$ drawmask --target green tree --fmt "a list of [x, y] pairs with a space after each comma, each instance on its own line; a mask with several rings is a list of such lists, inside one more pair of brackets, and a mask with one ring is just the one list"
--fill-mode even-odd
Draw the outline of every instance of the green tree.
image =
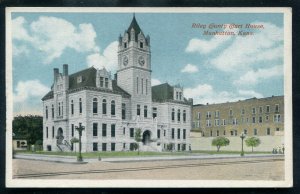
[[245, 140], [246, 144], [248, 147], [252, 147], [252, 153], [253, 151], [253, 147], [256, 147], [260, 145], [261, 141], [259, 138], [255, 137], [250, 137]]
[[[71, 144], [79, 143], [79, 139], [75, 137], [74, 137], [70, 140]], [[75, 155], [76, 153], [76, 146], [75, 148]]]
[[142, 140], [141, 129], [139, 128], [137, 128], [135, 132], [135, 137], [134, 137], [136, 142], [138, 142], [136, 144], [138, 152], [138, 156], [139, 154], [139, 142], [143, 141]]
[[217, 137], [212, 140], [212, 145], [217, 147], [217, 152], [219, 152], [219, 151], [222, 146], [226, 146], [230, 144], [230, 140], [228, 138], [224, 137]]
[[41, 140], [42, 142], [43, 138], [43, 120], [42, 116], [34, 115], [27, 115], [25, 116], [18, 116], [14, 117], [13, 122], [13, 132], [16, 136], [17, 137], [21, 137], [27, 140], [28, 145], [31, 145], [36, 143], [36, 141]]

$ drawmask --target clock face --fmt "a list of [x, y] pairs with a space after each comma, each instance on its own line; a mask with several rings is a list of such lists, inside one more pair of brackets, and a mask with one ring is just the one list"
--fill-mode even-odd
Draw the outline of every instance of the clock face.
[[139, 64], [142, 66], [145, 64], [145, 60], [144, 57], [140, 56], [138, 59]]
[[125, 67], [128, 63], [128, 58], [129, 57], [125, 56], [123, 58], [123, 64]]

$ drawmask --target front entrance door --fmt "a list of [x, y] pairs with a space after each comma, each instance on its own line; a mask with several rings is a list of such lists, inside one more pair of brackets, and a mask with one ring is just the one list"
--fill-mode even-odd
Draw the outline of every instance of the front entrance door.
[[59, 128], [57, 132], [57, 138], [56, 136], [57, 140], [57, 144], [62, 144], [63, 143], [64, 135], [63, 137], [63, 132], [62, 128]]
[[147, 130], [143, 133], [143, 137], [142, 141], [144, 145], [148, 145], [150, 142], [150, 132], [151, 131]]

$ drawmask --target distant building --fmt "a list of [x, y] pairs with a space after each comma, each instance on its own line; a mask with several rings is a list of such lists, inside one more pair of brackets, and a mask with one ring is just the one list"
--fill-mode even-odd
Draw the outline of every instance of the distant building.
[[215, 104], [209, 104], [203, 105], [201, 104], [193, 106], [193, 119], [191, 139], [193, 149], [201, 149], [205, 150], [210, 149], [214, 149], [211, 145], [211, 141], [214, 137], [223, 136], [229, 138], [231, 142], [230, 145], [222, 149], [237, 150], [241, 150], [240, 136], [242, 132], [248, 137], [256, 136], [262, 140], [262, 145], [256, 149], [263, 151], [271, 151], [273, 147], [281, 146], [284, 142], [284, 96], [271, 96], [273, 97], [261, 98], [253, 98], [245, 100], [241, 100], [236, 102], [231, 102]]
[[54, 70], [54, 82], [49, 93], [43, 97], [43, 144], [44, 150], [53, 151], [67, 151], [74, 150], [70, 140], [74, 137], [79, 137], [75, 127], [81, 125], [85, 126], [83, 133], [82, 140], [83, 152], [102, 151], [118, 151], [133, 150], [135, 141], [134, 137], [136, 129], [140, 128], [142, 132], [142, 137], [141, 150], [146, 151], [161, 151], [167, 149], [167, 145], [171, 144], [174, 150], [182, 151], [187, 149], [189, 145], [189, 138], [191, 127], [191, 118], [192, 100], [187, 100], [184, 96], [182, 87], [178, 86], [171, 86], [167, 83], [151, 87], [151, 63], [150, 40], [149, 36], [145, 37], [134, 16], [129, 28], [119, 37], [118, 58], [118, 71], [113, 79], [111, 73], [104, 69], [88, 68], [70, 75], [68, 73], [68, 65], [64, 65], [62, 74], [56, 67]]
[[12, 145], [13, 143], [12, 147], [13, 145], [13, 150], [27, 150], [27, 141], [25, 137], [19, 135], [14, 133], [13, 136], [13, 141]]

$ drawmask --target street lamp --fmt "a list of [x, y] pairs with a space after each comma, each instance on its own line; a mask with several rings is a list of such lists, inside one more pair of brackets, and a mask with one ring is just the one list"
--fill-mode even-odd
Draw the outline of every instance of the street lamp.
[[240, 137], [242, 141], [242, 145], [241, 156], [244, 156], [243, 143], [244, 138], [246, 137], [244, 133], [243, 134], [242, 132]]
[[79, 123], [79, 127], [77, 126], [75, 126], [75, 129], [78, 131], [79, 135], [79, 154], [77, 158], [78, 163], [79, 162], [82, 162], [83, 161], [81, 153], [81, 141], [82, 131], [86, 128], [80, 124], [82, 123]]

